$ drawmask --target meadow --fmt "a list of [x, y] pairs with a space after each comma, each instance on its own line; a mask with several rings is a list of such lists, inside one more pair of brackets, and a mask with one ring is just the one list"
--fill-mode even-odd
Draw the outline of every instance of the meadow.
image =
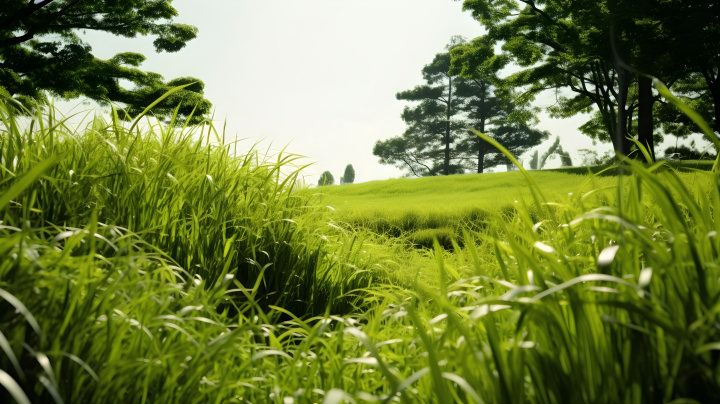
[[[666, 165], [628, 161], [622, 176], [591, 176], [549, 171], [387, 181], [311, 190], [300, 189], [295, 155], [268, 155], [225, 139], [213, 126], [155, 125], [140, 115], [131, 122], [90, 116], [84, 125], [69, 128], [50, 108], [31, 118], [18, 118], [15, 105], [0, 101], [0, 386], [0, 402], [33, 403], [431, 403], [703, 403], [720, 401], [720, 237], [720, 188], [717, 171], [680, 172]], [[415, 243], [418, 232], [448, 228], [447, 245]]]

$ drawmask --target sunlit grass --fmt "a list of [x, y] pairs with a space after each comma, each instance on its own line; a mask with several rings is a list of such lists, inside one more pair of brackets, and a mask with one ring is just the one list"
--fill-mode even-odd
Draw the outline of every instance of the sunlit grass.
[[[631, 162], [623, 182], [613, 177], [593, 178], [554, 173], [530, 173], [552, 204], [539, 206], [517, 177], [513, 186], [490, 180], [474, 176], [421, 180], [329, 187], [325, 192], [357, 192], [357, 200], [407, 185], [403, 201], [416, 192], [420, 203], [449, 213], [484, 199], [482, 226], [456, 220], [450, 225], [463, 239], [449, 239], [450, 246], [415, 249], [405, 238], [389, 238], [363, 226], [342, 224], [345, 211], [316, 207], [328, 204], [296, 189], [292, 155], [264, 157], [252, 149], [239, 152], [206, 128], [150, 127], [132, 131], [115, 121], [92, 120], [89, 126], [71, 130], [49, 115], [23, 126], [0, 102], [0, 210], [0, 402], [97, 403], [435, 403], [703, 403], [720, 401], [720, 237], [720, 190], [716, 173], [696, 172], [681, 175]], [[432, 187], [447, 199], [432, 202]]]

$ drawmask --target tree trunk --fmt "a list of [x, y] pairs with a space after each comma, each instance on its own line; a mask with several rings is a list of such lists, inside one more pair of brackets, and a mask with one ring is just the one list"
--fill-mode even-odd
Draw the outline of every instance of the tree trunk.
[[[477, 138], [478, 144], [478, 158], [477, 173], [484, 173], [484, 157], [486, 153], [485, 141], [478, 136]], [[481, 133], [485, 134], [485, 119], [483, 118], [480, 122], [480, 129], [479, 127]]]
[[484, 141], [480, 138], [478, 136], [477, 142], [478, 140], [478, 152], [477, 159], [478, 157], [477, 169], [477, 173], [483, 173], [484, 171], [484, 157], [486, 153], [486, 150], [484, 146]]
[[626, 104], [629, 85], [629, 71], [618, 65], [617, 70], [619, 89], [618, 88], [617, 111], [617, 117], [615, 138], [613, 140], [615, 151], [626, 157], [629, 153], [629, 142], [626, 138], [627, 133], [625, 124], [627, 117]]
[[653, 137], [653, 109], [654, 99], [652, 95], [652, 82], [650, 78], [643, 76], [638, 76], [639, 86], [638, 126], [638, 140], [643, 146], [647, 147], [650, 154], [655, 159]]
[[445, 139], [444, 162], [443, 167], [444, 171], [444, 175], [450, 175], [450, 119], [451, 115], [452, 95], [452, 79], [453, 78], [449, 77], [448, 90], [448, 95], [446, 113], [446, 128]]

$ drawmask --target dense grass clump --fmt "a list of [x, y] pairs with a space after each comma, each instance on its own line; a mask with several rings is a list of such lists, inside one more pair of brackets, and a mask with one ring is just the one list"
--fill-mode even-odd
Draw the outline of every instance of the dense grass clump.
[[[4, 211], [4, 224], [12, 226], [39, 228], [52, 226], [58, 233], [69, 227], [80, 228], [90, 223], [93, 215], [104, 225], [142, 235], [142, 240], [185, 270], [186, 276], [214, 284], [232, 272], [235, 280], [248, 288], [255, 284], [263, 306], [273, 303], [302, 314], [309, 312], [323, 313], [328, 304], [343, 304], [330, 297], [333, 292], [337, 298], [346, 291], [347, 267], [327, 254], [334, 255], [336, 251], [318, 227], [308, 227], [294, 219], [307, 210], [310, 199], [294, 195], [299, 167], [292, 166], [297, 157], [290, 154], [262, 155], [257, 149], [237, 156], [237, 143], [225, 144], [210, 125], [188, 129], [172, 126], [129, 130], [118, 123], [116, 117], [111, 123], [95, 117], [84, 130], [71, 131], [52, 115], [32, 121], [34, 126], [23, 132], [7, 108], [4, 119], [8, 129], [0, 139], [4, 169], [0, 174], [0, 180], [7, 185], [43, 161], [55, 161], [38, 180], [30, 184]], [[370, 276], [358, 276], [366, 283], [370, 280]]]
[[[72, 132], [50, 114], [22, 126], [6, 107], [0, 108], [0, 166], [0, 402], [35, 403], [339, 403], [343, 402], [468, 403], [700, 403], [720, 401], [720, 237], [720, 186], [717, 172], [698, 172], [681, 176], [669, 169], [629, 162], [623, 179], [582, 177], [574, 190], [546, 201], [544, 178], [507, 210], [487, 212], [483, 226], [469, 227], [444, 250], [435, 240], [431, 249], [414, 250], [412, 245], [331, 221], [296, 190], [292, 158], [276, 157], [272, 162], [254, 151], [238, 154], [221, 140], [208, 142], [208, 128], [148, 127], [142, 130], [95, 118], [87, 128]], [[391, 259], [406, 252], [434, 259], [434, 271], [398, 281], [387, 268], [413, 273], [414, 268], [394, 268]]]

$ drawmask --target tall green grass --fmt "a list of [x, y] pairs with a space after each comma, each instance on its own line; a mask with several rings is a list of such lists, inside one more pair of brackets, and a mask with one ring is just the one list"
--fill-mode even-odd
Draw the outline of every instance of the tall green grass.
[[311, 199], [295, 196], [300, 168], [293, 166], [298, 157], [282, 151], [274, 155], [255, 149], [238, 154], [236, 142], [224, 144], [225, 133], [218, 134], [211, 125], [189, 128], [171, 124], [166, 129], [159, 125], [129, 128], [120, 124], [115, 113], [110, 122], [95, 116], [81, 130], [71, 130], [50, 110], [48, 115], [36, 117], [24, 131], [10, 108], [2, 108], [0, 117], [7, 129], [0, 140], [3, 166], [0, 183], [9, 184], [42, 162], [57, 156], [57, 162], [50, 167], [4, 210], [3, 222], [8, 226], [50, 227], [61, 233], [68, 227], [80, 228], [87, 225], [94, 214], [101, 224], [140, 235], [147, 246], [162, 253], [184, 271], [183, 276], [213, 285], [231, 272], [235, 281], [250, 289], [255, 285], [263, 306], [278, 304], [298, 313], [323, 313], [327, 304], [342, 304], [336, 299], [346, 291], [347, 267], [327, 254], [336, 254], [321, 229], [293, 220], [306, 210]]
[[693, 172], [691, 180], [672, 171], [628, 162], [628, 179], [613, 188], [589, 184], [547, 206], [520, 197], [517, 207], [502, 214], [488, 213], [484, 227], [465, 232], [461, 245], [453, 239], [451, 251], [434, 245], [436, 286], [426, 286], [419, 272], [412, 288], [398, 289], [387, 259], [403, 245], [386, 245], [381, 237], [330, 222], [312, 206], [315, 202], [295, 192], [291, 158], [275, 157], [272, 162], [255, 151], [238, 153], [207, 129], [151, 126], [131, 130], [114, 120], [93, 119], [85, 129], [70, 130], [50, 113], [24, 126], [4, 107], [1, 117], [0, 210], [0, 402], [79, 403], [338, 403], [342, 402], [469, 403], [704, 403], [720, 401], [720, 280], [718, 222], [720, 187], [716, 173]]

